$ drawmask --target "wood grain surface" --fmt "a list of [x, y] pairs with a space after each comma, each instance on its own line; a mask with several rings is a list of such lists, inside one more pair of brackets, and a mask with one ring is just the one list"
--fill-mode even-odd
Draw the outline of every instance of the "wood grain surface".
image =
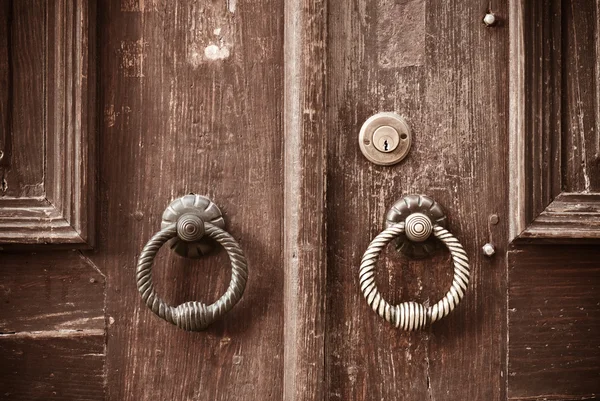
[[[3, 0], [0, 21], [10, 21], [10, 39], [0, 27], [0, 54], [10, 52], [9, 69], [0, 61], [0, 80], [12, 75], [10, 97], [0, 95], [0, 127], [17, 127], [9, 164], [0, 165], [8, 186], [0, 185], [0, 237], [38, 244], [62, 242], [96, 247], [82, 251], [35, 252], [0, 249], [0, 398], [31, 400], [271, 400], [275, 401], [442, 400], [569, 400], [598, 398], [598, 249], [581, 244], [552, 246], [508, 244], [536, 218], [542, 232], [585, 232], [588, 240], [597, 239], [598, 218], [599, 86], [599, 0], [578, 6], [552, 0], [525, 3], [502, 0], [443, 2], [429, 0], [319, 1], [76, 0]], [[239, 242], [249, 262], [249, 282], [240, 304], [202, 333], [186, 332], [157, 318], [142, 302], [135, 284], [135, 266], [143, 245], [159, 229], [163, 210], [173, 199], [189, 193], [207, 195], [223, 210], [227, 229]], [[449, 229], [464, 245], [473, 268], [467, 295], [453, 313], [422, 332], [408, 333], [394, 329], [370, 310], [359, 289], [358, 266], [370, 240], [383, 229], [386, 209], [406, 194], [426, 194], [446, 209]], [[227, 256], [221, 248], [199, 261], [178, 257], [165, 246], [156, 257], [152, 278], [162, 298], [174, 305], [193, 300], [214, 302], [227, 288], [231, 276]], [[442, 249], [426, 260], [406, 260], [389, 246], [380, 259], [376, 278], [380, 291], [392, 304], [411, 300], [433, 305], [448, 290], [453, 276], [450, 256]], [[405, 117], [412, 131], [412, 147], [405, 161], [390, 167], [375, 166], [361, 154], [357, 143], [360, 126], [370, 115], [391, 110]], [[490, 11], [499, 23], [487, 28], [481, 20]], [[487, 243], [495, 245], [495, 255], [486, 258], [480, 249]], [[32, 142], [27, 161], [18, 141]], [[40, 228], [48, 229], [51, 237], [40, 237]]]
[[44, 195], [45, 151], [45, 120], [46, 60], [47, 53], [46, 38], [46, 23], [47, 1], [41, 0], [12, 1], [10, 44], [11, 84], [10, 103], [10, 165], [2, 169], [3, 188], [0, 192], [0, 196], [21, 197], [39, 197]]
[[570, 243], [597, 242], [600, 238], [600, 194], [580, 193], [561, 193], [545, 209], [520, 235], [519, 242], [551, 241], [552, 243], [565, 242]]
[[594, 200], [598, 195], [597, 183], [600, 165], [600, 112], [597, 106], [600, 89], [597, 63], [600, 46], [598, 17], [600, 2], [592, 1], [579, 4], [549, 0], [537, 2], [514, 2], [511, 6], [511, 45], [510, 68], [511, 73], [510, 140], [510, 194], [511, 214], [510, 237], [528, 242], [539, 240], [550, 242], [575, 242], [580, 239], [597, 238], [598, 217], [583, 211], [595, 209]]
[[[281, 1], [228, 2], [105, 0], [98, 2], [101, 122], [99, 140], [100, 160], [98, 205], [100, 220], [98, 247], [88, 256], [107, 273], [108, 358], [107, 363], [108, 398], [114, 400], [282, 400], [283, 373], [283, 304], [282, 231], [283, 175], [282, 137], [283, 73], [282, 66], [283, 10]], [[144, 244], [160, 227], [160, 218], [166, 206], [175, 198], [192, 192], [210, 197], [223, 210], [228, 230], [239, 242], [249, 262], [249, 279], [243, 299], [228, 315], [202, 333], [186, 332], [157, 318], [142, 302], [135, 283], [135, 261]], [[222, 248], [203, 260], [185, 260], [164, 248], [156, 260], [154, 275], [155, 286], [165, 301], [176, 304], [192, 300], [212, 302], [225, 291], [230, 279], [230, 266]]]
[[[0, 161], [0, 166], [6, 166], [10, 164], [11, 146], [12, 142], [11, 133], [11, 119], [12, 110], [11, 106], [12, 78], [11, 63], [12, 65], [11, 49], [12, 35], [11, 37], [12, 15], [12, 1], [2, 1], [0, 4], [0, 148], [1, 154]], [[6, 182], [0, 182], [1, 188], [7, 189]]]
[[562, 2], [564, 16], [562, 41], [564, 62], [563, 66], [564, 82], [562, 102], [564, 111], [561, 116], [563, 120], [563, 172], [564, 190], [571, 192], [600, 192], [600, 110], [598, 97], [600, 93], [600, 55], [598, 51], [600, 46], [599, 0], [578, 3]]
[[105, 278], [95, 265], [77, 251], [68, 252], [12, 253], [1, 254], [0, 281], [0, 301], [2, 308], [0, 315], [0, 399], [21, 400], [103, 400], [105, 390], [105, 316], [104, 312], [105, 290]]
[[57, 332], [32, 333], [11, 336], [6, 338], [0, 337], [0, 353], [4, 356], [0, 367], [0, 378], [1, 398], [8, 400], [59, 400], [63, 401], [82, 400], [104, 400], [106, 395], [104, 370], [105, 352], [105, 339], [104, 330], [93, 333], [69, 332], [65, 333]]
[[326, 276], [328, 268], [327, 251], [327, 216], [326, 212], [328, 135], [326, 127], [327, 112], [326, 105], [326, 3], [312, 0], [299, 1], [289, 0], [284, 3], [285, 15], [284, 54], [285, 60], [284, 139], [284, 252], [283, 256], [284, 278], [284, 379], [283, 401], [320, 400], [326, 398], [325, 369]]
[[90, 247], [94, 244], [95, 228], [97, 114], [96, 91], [96, 25], [95, 2], [87, 0], [58, 0], [49, 2], [33, 0], [15, 1], [3, 0], [1, 18], [8, 22], [1, 39], [7, 57], [2, 62], [2, 79], [8, 79], [2, 86], [3, 90], [0, 111], [3, 127], [0, 142], [0, 149], [6, 152], [0, 167], [0, 243], [15, 249], [24, 245], [38, 245], [38, 250], [48, 244]]
[[29, 254], [3, 254], [0, 275], [0, 301], [3, 306], [0, 318], [0, 332], [5, 334], [27, 332], [71, 330], [102, 330], [104, 326], [104, 308], [105, 278], [99, 270], [77, 251], [68, 252], [48, 252]]
[[[504, 364], [505, 280], [504, 253], [507, 212], [506, 192], [508, 143], [506, 137], [508, 97], [507, 75], [508, 31], [504, 20], [495, 28], [486, 28], [481, 21], [489, 7], [502, 19], [507, 15], [507, 2], [464, 2], [404, 1], [350, 2], [333, 0], [329, 3], [328, 32], [328, 242], [327, 364], [329, 400], [431, 399], [458, 400], [499, 400], [504, 398]], [[358, 268], [362, 254], [373, 237], [382, 230], [386, 209], [402, 196], [411, 193], [430, 195], [447, 209], [450, 230], [460, 239], [468, 253], [472, 264], [472, 281], [464, 300], [451, 315], [424, 332], [405, 333], [390, 326], [369, 309], [359, 290]], [[451, 282], [451, 267], [446, 252], [422, 261], [403, 261], [391, 249], [379, 262], [378, 284], [384, 296], [393, 303], [411, 300], [434, 303], [444, 294]], [[371, 115], [380, 111], [395, 111], [406, 118], [413, 132], [413, 145], [407, 159], [392, 167], [374, 166], [360, 154], [357, 141], [360, 125]], [[497, 245], [497, 254], [491, 259], [484, 258], [480, 250], [487, 241]], [[412, 31], [410, 40], [400, 34], [390, 36], [389, 31], [406, 32], [397, 24], [406, 24]], [[488, 222], [493, 214], [499, 215], [499, 225], [493, 225]], [[382, 44], [381, 34], [393, 43]]]
[[560, 246], [521, 246], [509, 252], [509, 284], [508, 288], [509, 304], [508, 316], [509, 320], [508, 378], [509, 400], [573, 400], [596, 399], [600, 391], [600, 299], [598, 295], [600, 287], [600, 251], [597, 246], [564, 245]]

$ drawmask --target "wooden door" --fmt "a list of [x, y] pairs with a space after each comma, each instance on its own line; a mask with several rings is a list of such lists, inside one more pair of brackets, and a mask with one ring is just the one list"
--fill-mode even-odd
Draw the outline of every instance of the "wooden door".
[[[600, 3], [476, 1], [446, 2], [419, 0], [388, 1], [188, 0], [0, 0], [0, 191], [0, 300], [0, 399], [87, 400], [545, 400], [596, 399], [600, 393], [599, 308], [600, 154]], [[162, 212], [173, 199], [191, 193], [209, 196], [224, 212], [227, 231], [237, 239], [249, 262], [249, 280], [241, 302], [203, 332], [186, 332], [157, 317], [143, 304], [136, 286], [136, 262], [145, 243], [160, 229]], [[358, 267], [369, 242], [383, 229], [386, 210], [407, 193], [432, 196], [446, 210], [449, 230], [462, 242], [471, 262], [471, 280], [465, 297], [450, 315], [419, 332], [402, 332], [378, 317], [365, 302], [359, 286]], [[226, 289], [232, 273], [223, 249], [197, 260], [182, 258], [166, 247], [157, 254], [154, 270], [155, 289], [172, 305], [191, 300], [215, 301]], [[383, 295], [393, 304], [409, 300], [434, 304], [453, 282], [450, 255], [441, 249], [428, 259], [403, 258], [389, 246], [379, 261], [376, 279]], [[375, 166], [360, 153], [357, 136], [365, 119], [383, 110], [402, 114], [411, 128], [413, 144], [405, 160], [392, 166]], [[481, 252], [485, 243], [496, 249], [491, 257]], [[494, 25], [483, 24], [485, 14], [495, 15]]]

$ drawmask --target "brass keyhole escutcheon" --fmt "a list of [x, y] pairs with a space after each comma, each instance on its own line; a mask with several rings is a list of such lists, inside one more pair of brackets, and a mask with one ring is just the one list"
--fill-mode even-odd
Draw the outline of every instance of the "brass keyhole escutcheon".
[[367, 159], [372, 162], [379, 165], [392, 165], [399, 162], [406, 157], [411, 145], [411, 132], [404, 118], [394, 113], [388, 112], [383, 112], [374, 115], [368, 119], [363, 125], [359, 134], [359, 145], [362, 152]]

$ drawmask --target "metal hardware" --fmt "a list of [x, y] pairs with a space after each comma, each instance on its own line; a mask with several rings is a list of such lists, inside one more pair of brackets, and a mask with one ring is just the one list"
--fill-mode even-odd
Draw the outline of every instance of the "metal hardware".
[[[195, 215], [203, 221], [211, 224], [223, 229], [225, 225], [221, 210], [209, 199], [200, 195], [190, 194], [173, 200], [165, 210], [162, 216], [161, 228], [165, 228], [179, 221], [179, 218], [186, 214], [190, 214]], [[214, 241], [204, 238], [193, 240], [185, 240], [178, 236], [170, 245], [173, 250], [181, 256], [192, 258], [199, 258], [213, 250], [215, 245]]]
[[489, 223], [492, 225], [497, 225], [499, 222], [499, 216], [497, 214], [493, 214], [489, 216]]
[[425, 215], [421, 213], [413, 213], [406, 218], [405, 223], [405, 234], [408, 240], [415, 242], [423, 242], [429, 238], [433, 230], [433, 224], [431, 220]]
[[485, 256], [490, 257], [494, 255], [495, 253], [495, 248], [493, 244], [487, 243], [482, 247], [482, 250]]
[[[187, 195], [172, 202], [164, 212], [162, 227], [148, 242], [143, 249], [138, 260], [136, 275], [137, 286], [144, 302], [155, 314], [168, 322], [188, 331], [201, 331], [228, 312], [240, 299], [245, 289], [248, 276], [247, 262], [242, 250], [234, 238], [215, 223], [225, 224], [219, 209], [207, 198], [197, 195]], [[205, 236], [222, 245], [229, 255], [232, 267], [231, 281], [227, 290], [217, 301], [209, 305], [196, 301], [186, 302], [175, 307], [168, 304], [158, 296], [154, 288], [152, 277], [152, 270], [154, 259], [162, 245], [174, 238], [177, 245], [171, 249], [184, 249], [192, 257], [197, 257], [205, 253], [207, 244]], [[203, 216], [211, 218], [210, 222], [206, 221]], [[165, 221], [172, 221], [165, 226]]]
[[410, 130], [404, 118], [394, 113], [388, 112], [382, 112], [372, 116], [362, 125], [359, 135], [359, 144], [361, 151], [368, 160], [379, 165], [392, 165], [399, 162], [405, 158], [409, 151], [412, 140]]
[[[419, 330], [439, 320], [449, 314], [459, 303], [464, 296], [468, 286], [470, 271], [467, 255], [459, 241], [446, 229], [424, 213], [416, 213], [418, 216], [408, 215], [403, 221], [390, 225], [376, 237], [369, 245], [362, 258], [359, 273], [360, 288], [370, 307], [381, 317], [398, 328], [409, 331]], [[420, 240], [424, 240], [430, 224], [433, 230], [427, 235], [439, 239], [451, 253], [454, 270], [454, 276], [452, 284], [449, 290], [443, 298], [432, 306], [428, 306], [415, 302], [404, 302], [397, 305], [390, 305], [379, 292], [375, 280], [375, 268], [381, 252], [392, 240], [401, 236], [408, 238], [407, 230], [413, 230], [418, 234], [416, 238]], [[415, 196], [422, 199], [432, 200], [423, 196]], [[428, 219], [430, 223], [423, 223], [423, 219]], [[411, 200], [416, 198], [412, 195]]]
[[490, 12], [489, 12], [484, 16], [483, 21], [486, 26], [490, 27], [496, 24], [497, 22], [496, 18], [494, 14]]
[[[386, 227], [390, 227], [400, 222], [404, 221], [411, 215], [416, 213], [424, 215], [436, 224], [442, 227], [446, 227], [447, 219], [443, 208], [431, 198], [423, 195], [409, 195], [394, 203], [388, 210], [386, 214]], [[416, 242], [414, 239], [408, 238], [409, 233], [402, 233], [396, 241], [396, 249], [405, 256], [414, 259], [419, 259], [431, 256], [439, 247], [439, 242], [429, 236], [420, 242]]]
[[397, 130], [390, 126], [381, 126], [374, 131], [373, 138], [373, 144], [377, 150], [381, 152], [388, 153], [394, 151], [397, 147], [400, 141], [400, 137]]

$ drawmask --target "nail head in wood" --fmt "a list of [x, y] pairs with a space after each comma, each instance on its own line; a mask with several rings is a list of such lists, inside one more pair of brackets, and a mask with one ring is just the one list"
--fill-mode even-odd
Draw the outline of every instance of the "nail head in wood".
[[484, 16], [483, 20], [484, 24], [488, 27], [490, 27], [496, 24], [497, 23], [497, 19], [495, 15], [493, 13], [489, 12]]

